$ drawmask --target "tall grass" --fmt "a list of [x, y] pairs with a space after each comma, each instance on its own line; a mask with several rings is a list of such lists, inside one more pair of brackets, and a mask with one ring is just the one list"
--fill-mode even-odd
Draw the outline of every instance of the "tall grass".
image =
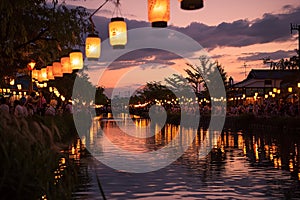
[[39, 199], [43, 196], [49, 199], [70, 199], [73, 186], [75, 180], [74, 177], [75, 171], [69, 159], [67, 154], [62, 151], [63, 148], [62, 141], [68, 138], [73, 125], [68, 126], [65, 120], [70, 120], [70, 118], [40, 118], [18, 119], [13, 116], [0, 113], [0, 199]]

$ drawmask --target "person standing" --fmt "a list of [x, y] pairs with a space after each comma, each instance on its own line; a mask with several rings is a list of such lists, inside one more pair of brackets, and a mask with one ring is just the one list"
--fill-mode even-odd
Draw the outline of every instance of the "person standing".
[[37, 105], [37, 113], [42, 116], [44, 116], [46, 107], [47, 105], [46, 99], [44, 97], [44, 93], [41, 91], [40, 91], [38, 100]]
[[14, 103], [14, 115], [18, 118], [24, 117], [25, 116], [23, 108], [20, 104], [20, 101], [19, 100], [15, 100]]
[[56, 111], [57, 101], [54, 99], [53, 98], [50, 102], [50, 106], [46, 109], [45, 114], [47, 116], [55, 116], [56, 115]]
[[34, 92], [32, 92], [29, 97], [28, 97], [26, 102], [25, 105], [26, 106], [28, 111], [28, 115], [31, 116], [36, 113], [37, 109], [37, 105], [38, 99], [36, 99], [36, 93]]
[[0, 112], [7, 114], [9, 114], [9, 106], [7, 104], [5, 97], [2, 97], [0, 101]]

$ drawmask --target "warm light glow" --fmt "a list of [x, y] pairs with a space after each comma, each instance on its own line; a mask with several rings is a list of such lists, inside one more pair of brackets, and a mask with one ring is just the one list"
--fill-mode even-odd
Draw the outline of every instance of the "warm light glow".
[[70, 62], [71, 64], [72, 70], [79, 70], [83, 68], [83, 57], [82, 53], [78, 50], [74, 51], [69, 54], [70, 58]]
[[47, 87], [47, 83], [46, 81], [43, 85], [43, 87]]
[[297, 87], [300, 88], [300, 82], [298, 82]]
[[188, 10], [194, 10], [198, 9], [203, 8], [204, 4], [203, 6], [203, 0], [180, 0], [181, 2], [181, 9]]
[[53, 66], [47, 66], [47, 78], [50, 80], [54, 80], [55, 78], [53, 74]]
[[289, 93], [293, 92], [293, 88], [291, 87], [289, 87], [288, 90], [288, 92], [291, 92]]
[[18, 91], [19, 90], [23, 89], [22, 88], [22, 85], [21, 84], [17, 84]]
[[272, 92], [270, 90], [269, 95], [272, 96]]
[[10, 85], [14, 85], [15, 84], [15, 80], [13, 78], [10, 82]]
[[44, 81], [48, 81], [47, 72], [47, 68], [42, 68], [41, 71], [42, 83]]
[[276, 93], [277, 92], [277, 88], [273, 88], [273, 92]]
[[63, 73], [72, 73], [72, 69], [70, 61], [70, 58], [66, 56], [67, 57], [62, 57], [60, 61], [61, 62], [62, 70]]
[[29, 62], [27, 66], [30, 71], [33, 70], [36, 64], [36, 62], [35, 61], [31, 61], [30, 64]]
[[268, 98], [268, 94], [265, 94], [265, 98], [267, 99]]
[[116, 17], [117, 18], [112, 18], [110, 23], [109, 24], [109, 34], [110, 44], [115, 48], [124, 48], [127, 42], [127, 28], [124, 18]]
[[38, 70], [32, 70], [32, 79], [33, 79], [37, 80], [38, 78]]
[[85, 47], [86, 55], [87, 58], [99, 58], [101, 53], [101, 40], [97, 35], [93, 34], [89, 35], [88, 36], [86, 39], [86, 43]]
[[37, 77], [38, 82], [43, 82], [42, 73], [41, 75], [41, 70], [37, 70], [38, 78]]
[[54, 63], [53, 61], [53, 76], [56, 77], [63, 77], [62, 66], [60, 62], [59, 61], [55, 61]]
[[148, 0], [148, 18], [151, 23], [152, 23], [152, 27], [166, 27], [167, 25], [167, 23], [170, 19], [170, 0]]
[[279, 89], [277, 89], [277, 94], [280, 94], [281, 92], [281, 90]]
[[53, 92], [53, 88], [51, 87], [49, 87], [49, 92], [52, 93]]

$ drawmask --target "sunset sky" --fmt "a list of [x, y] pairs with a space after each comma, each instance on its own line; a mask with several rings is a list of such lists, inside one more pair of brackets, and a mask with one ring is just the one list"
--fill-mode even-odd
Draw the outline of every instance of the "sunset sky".
[[[263, 64], [261, 59], [268, 57], [275, 61], [277, 60], [295, 55], [294, 49], [298, 49], [298, 35], [295, 31], [292, 36], [290, 32], [290, 23], [296, 23], [300, 24], [300, 0], [228, 0], [224, 1], [216, 0], [210, 0], [204, 1], [204, 8], [193, 11], [185, 11], [180, 9], [180, 4], [178, 0], [171, 0], [171, 18], [168, 24], [168, 28], [185, 34], [197, 41], [208, 52], [212, 59], [217, 60], [225, 69], [229, 76], [232, 76], [237, 83], [245, 78], [244, 71], [244, 62], [247, 67], [246, 69], [247, 73], [253, 68], [269, 68]], [[133, 88], [132, 85], [143, 85], [143, 76], [136, 76], [140, 73], [144, 73], [151, 77], [156, 77], [155, 68], [151, 67], [152, 63], [164, 65], [176, 65], [176, 68], [186, 68], [185, 62], [181, 61], [174, 56], [170, 56], [161, 51], [145, 51], [128, 54], [122, 58], [127, 62], [117, 62], [118, 67], [112, 67], [105, 71], [106, 76], [101, 78], [99, 84], [108, 89], [113, 87], [119, 77], [125, 76], [129, 77], [119, 86], [122, 87], [119, 94], [124, 95]], [[121, 5], [122, 16], [126, 19], [127, 25], [129, 30], [142, 27], [149, 27], [147, 8], [147, 0], [121, 0]], [[107, 29], [110, 18], [113, 17], [114, 5], [109, 2], [93, 18], [97, 29], [102, 40], [106, 39], [108, 34]], [[75, 1], [70, 0], [66, 3], [88, 8], [91, 12], [104, 2], [97, 0]], [[142, 63], [142, 67], [138, 65]]]

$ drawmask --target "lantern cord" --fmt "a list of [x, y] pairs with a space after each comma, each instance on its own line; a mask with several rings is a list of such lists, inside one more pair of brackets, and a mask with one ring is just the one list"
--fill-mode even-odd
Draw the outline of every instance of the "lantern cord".
[[96, 13], [109, 1], [111, 0], [105, 0], [105, 2], [98, 7], [90, 16], [89, 19], [92, 25], [92, 30], [94, 33], [95, 29], [95, 25], [92, 19], [92, 16], [96, 14], [94, 13]]
[[114, 2], [115, 6], [115, 8], [112, 14], [112, 18], [113, 16], [114, 18], [115, 12], [117, 17], [120, 16], [122, 17], [121, 8], [120, 10], [121, 3], [120, 5], [120, 0], [116, 0], [116, 2]]

